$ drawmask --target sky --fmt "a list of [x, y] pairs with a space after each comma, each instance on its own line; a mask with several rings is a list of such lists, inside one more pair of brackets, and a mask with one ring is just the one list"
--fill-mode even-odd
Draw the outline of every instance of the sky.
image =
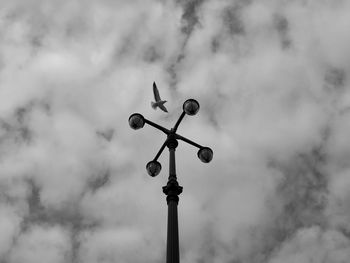
[[[146, 118], [168, 128], [172, 127], [181, 113], [183, 101], [193, 97], [201, 104], [197, 116], [186, 116], [178, 129], [178, 133], [214, 150], [214, 159], [207, 165], [197, 159], [197, 149], [181, 141], [176, 151], [177, 174], [180, 185], [184, 187], [179, 203], [180, 258], [182, 263], [309, 263], [313, 262], [344, 263], [350, 260], [350, 159], [350, 82], [350, 2], [345, 0], [95, 0], [0, 0], [0, 263], [112, 263], [165, 262], [167, 206], [161, 187], [167, 183], [168, 153], [165, 149], [159, 160], [164, 167], [158, 177], [148, 177], [145, 167], [148, 161], [152, 160], [165, 139], [165, 135], [149, 126], [137, 131], [130, 129], [127, 118], [134, 112], [142, 113]], [[167, 101], [168, 114], [151, 108], [153, 80], [157, 83], [162, 98]]]

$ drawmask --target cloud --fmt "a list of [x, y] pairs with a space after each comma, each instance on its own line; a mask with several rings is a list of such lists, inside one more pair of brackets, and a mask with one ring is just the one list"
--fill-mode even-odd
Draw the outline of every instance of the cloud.
[[8, 258], [8, 262], [44, 262], [48, 261], [55, 262], [67, 262], [69, 259], [70, 248], [69, 235], [65, 230], [58, 226], [50, 227], [45, 227], [33, 226], [29, 231], [19, 237]]
[[271, 262], [312, 262], [316, 261], [319, 262], [323, 261], [334, 262], [346, 262], [350, 256], [348, 251], [349, 241], [345, 236], [335, 231], [324, 231], [317, 227], [311, 227], [313, 228], [299, 230], [294, 239], [284, 245], [276, 256]]
[[[196, 117], [186, 116], [177, 132], [214, 150], [214, 160], [206, 166], [197, 160], [196, 149], [181, 143], [177, 149], [177, 171], [180, 184], [184, 187], [179, 204], [181, 262], [310, 262], [314, 261], [345, 262], [349, 257], [349, 166], [349, 86], [350, 60], [348, 30], [350, 5], [345, 1], [155, 1], [31, 1], [2, 1], [0, 10], [0, 231], [0, 262], [164, 262], [165, 251], [167, 206], [161, 187], [166, 184], [167, 152], [160, 157], [163, 169], [156, 180], [146, 175], [145, 164], [155, 156], [165, 137], [148, 126], [136, 132], [128, 127], [127, 119], [132, 112], [139, 112], [149, 119], [170, 128], [181, 112], [182, 103], [188, 98], [196, 98], [202, 107]], [[153, 80], [157, 83], [161, 94], [167, 101], [168, 115], [151, 109]]]

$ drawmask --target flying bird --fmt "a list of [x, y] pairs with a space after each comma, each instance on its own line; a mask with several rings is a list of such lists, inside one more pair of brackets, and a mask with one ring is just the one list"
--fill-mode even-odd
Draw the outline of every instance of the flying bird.
[[156, 109], [158, 107], [165, 112], [168, 112], [165, 106], [164, 105], [165, 102], [168, 102], [165, 100], [161, 100], [158, 89], [155, 82], [153, 82], [153, 90], [155, 102], [151, 102], [151, 105], [153, 109]]

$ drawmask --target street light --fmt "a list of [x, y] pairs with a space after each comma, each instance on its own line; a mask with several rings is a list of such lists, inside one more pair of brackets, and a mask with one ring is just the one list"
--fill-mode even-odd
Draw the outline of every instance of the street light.
[[202, 146], [176, 133], [178, 127], [185, 115], [193, 116], [198, 112], [200, 107], [198, 102], [193, 99], [187, 99], [183, 105], [183, 111], [172, 129], [167, 129], [145, 118], [140, 113], [135, 113], [130, 116], [128, 121], [131, 128], [137, 130], [144, 127], [145, 122], [155, 128], [160, 130], [166, 134], [167, 138], [159, 150], [154, 159], [147, 163], [146, 168], [148, 174], [153, 177], [157, 176], [161, 170], [161, 164], [157, 161], [166, 146], [169, 148], [169, 175], [167, 185], [163, 187], [163, 193], [167, 195], [168, 213], [167, 236], [167, 250], [166, 263], [179, 263], [179, 249], [178, 226], [178, 220], [177, 207], [179, 199], [179, 195], [182, 193], [183, 187], [178, 184], [176, 173], [175, 160], [175, 150], [178, 145], [178, 140], [182, 140], [200, 149], [197, 154], [200, 160], [205, 163], [209, 163], [213, 157], [213, 151], [208, 147]]
[[196, 114], [199, 110], [200, 107], [199, 104], [196, 100], [192, 99], [189, 99], [185, 101], [183, 105], [183, 110], [186, 114], [191, 115], [191, 116]]
[[157, 161], [151, 160], [153, 161], [148, 162], [146, 166], [146, 169], [149, 175], [153, 177], [157, 176], [160, 173], [161, 169], [161, 164]]
[[213, 152], [210, 148], [206, 147], [201, 148], [198, 152], [197, 155], [200, 160], [205, 163], [209, 163], [212, 160], [213, 156]]
[[129, 118], [129, 124], [131, 128], [136, 130], [141, 128], [143, 127], [145, 123], [145, 119], [144, 118], [141, 114], [137, 113], [132, 114]]

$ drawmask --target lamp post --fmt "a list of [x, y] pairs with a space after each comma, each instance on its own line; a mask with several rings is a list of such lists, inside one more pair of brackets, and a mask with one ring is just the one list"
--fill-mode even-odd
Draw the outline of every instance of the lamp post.
[[167, 235], [167, 248], [166, 263], [179, 263], [179, 246], [178, 223], [178, 218], [177, 207], [179, 199], [179, 195], [182, 193], [183, 187], [179, 185], [176, 174], [175, 159], [175, 151], [178, 144], [178, 140], [181, 140], [194, 146], [199, 148], [197, 155], [202, 162], [207, 163], [211, 161], [213, 157], [213, 151], [208, 147], [202, 146], [176, 133], [178, 127], [186, 114], [191, 116], [196, 114], [200, 107], [198, 102], [193, 99], [187, 99], [183, 105], [183, 111], [181, 114], [174, 127], [169, 130], [153, 122], [148, 120], [138, 113], [132, 114], [129, 118], [129, 124], [131, 128], [136, 130], [142, 128], [146, 123], [163, 132], [167, 135], [167, 138], [161, 147], [153, 160], [147, 163], [146, 168], [149, 175], [153, 177], [157, 176], [160, 172], [162, 167], [158, 160], [165, 147], [169, 147], [169, 175], [167, 184], [163, 188], [163, 192], [167, 197], [168, 212]]

